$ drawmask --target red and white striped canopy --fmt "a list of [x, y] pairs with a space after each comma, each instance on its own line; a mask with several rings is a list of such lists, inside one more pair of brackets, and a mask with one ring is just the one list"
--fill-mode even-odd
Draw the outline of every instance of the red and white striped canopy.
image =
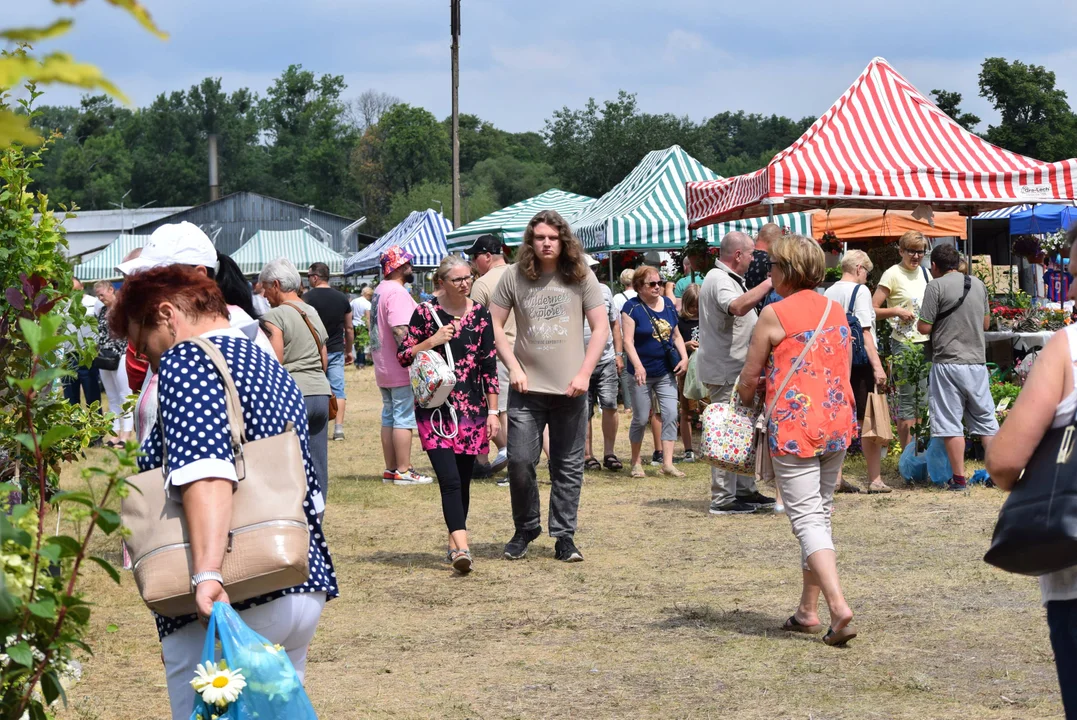
[[939, 210], [957, 210], [967, 215], [1002, 205], [1073, 200], [1077, 159], [1045, 163], [1004, 150], [965, 130], [941, 111], [882, 58], [875, 58], [845, 93], [800, 138], [759, 171], [723, 180], [687, 183], [687, 213], [692, 228], [741, 217], [766, 215], [771, 206], [775, 214], [831, 207], [887, 207], [907, 210], [926, 203]]

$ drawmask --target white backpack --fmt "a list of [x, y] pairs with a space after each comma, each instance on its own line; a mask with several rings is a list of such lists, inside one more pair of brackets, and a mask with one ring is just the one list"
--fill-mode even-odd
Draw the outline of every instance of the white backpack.
[[[425, 409], [436, 408], [432, 419], [434, 430], [439, 436], [448, 439], [455, 437], [458, 431], [455, 410], [447, 401], [456, 383], [454, 364], [450, 344], [446, 342], [443, 346], [448, 362], [435, 350], [427, 350], [417, 353], [409, 370], [409, 378], [418, 406]], [[441, 415], [441, 408], [444, 404], [448, 406], [454, 428], [450, 434], [444, 430]], [[441, 329], [442, 323], [436, 309], [432, 305], [426, 304], [437, 325]]]

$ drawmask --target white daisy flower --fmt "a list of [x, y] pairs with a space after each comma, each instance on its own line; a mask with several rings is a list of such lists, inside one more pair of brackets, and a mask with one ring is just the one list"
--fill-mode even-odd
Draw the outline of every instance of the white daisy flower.
[[222, 667], [216, 667], [211, 663], [201, 664], [197, 666], [195, 678], [191, 682], [192, 687], [201, 694], [203, 701], [210, 705], [215, 705], [222, 708], [235, 701], [247, 684], [241, 672], [241, 667], [231, 671], [221, 662]]

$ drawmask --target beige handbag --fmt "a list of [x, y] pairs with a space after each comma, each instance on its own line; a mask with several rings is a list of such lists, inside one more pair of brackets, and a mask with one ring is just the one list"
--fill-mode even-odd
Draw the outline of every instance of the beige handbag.
[[[207, 339], [198, 337], [190, 339], [210, 356], [223, 382], [239, 484], [233, 495], [232, 518], [221, 572], [230, 601], [237, 602], [301, 584], [309, 577], [309, 529], [304, 507], [308, 486], [299, 438], [290, 422], [283, 434], [247, 442], [243, 422], [243, 409], [233, 380], [219, 348]], [[192, 568], [187, 525], [178, 487], [166, 498], [164, 470], [166, 451], [162, 426], [162, 467], [126, 479], [133, 489], [121, 503], [122, 524], [131, 532], [125, 541], [132, 557], [135, 582], [145, 603], [157, 613], [171, 618], [196, 612], [195, 597], [191, 584]]]

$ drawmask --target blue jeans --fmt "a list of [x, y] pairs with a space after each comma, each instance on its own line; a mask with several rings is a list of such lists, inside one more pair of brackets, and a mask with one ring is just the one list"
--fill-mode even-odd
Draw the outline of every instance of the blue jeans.
[[76, 371], [76, 377], [63, 378], [63, 395], [69, 404], [76, 405], [80, 404], [80, 396], [84, 396], [87, 405], [101, 401], [100, 380], [100, 373], [96, 368], [79, 366], [70, 368]]
[[1077, 718], [1077, 600], [1051, 601], [1047, 603], [1047, 618], [1065, 714], [1066, 718]]

